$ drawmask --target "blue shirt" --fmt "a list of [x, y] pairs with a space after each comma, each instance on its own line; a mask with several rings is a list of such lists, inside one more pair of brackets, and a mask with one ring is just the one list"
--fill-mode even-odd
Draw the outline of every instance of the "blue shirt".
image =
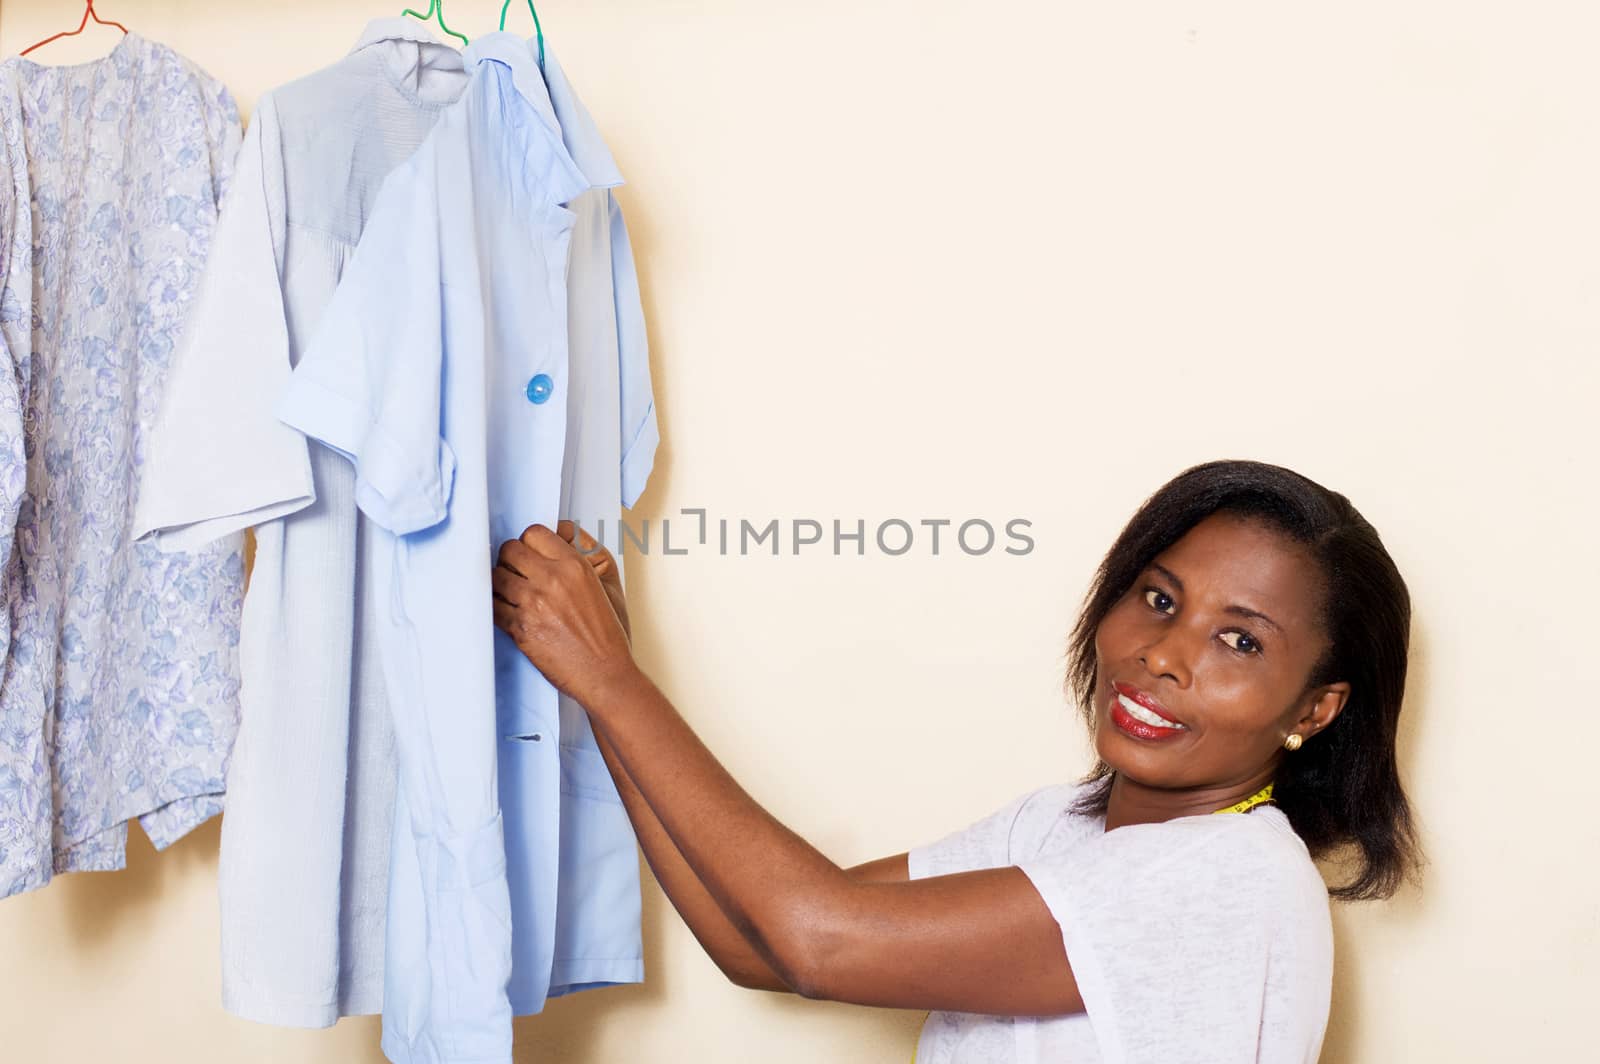
[[[500, 782], [513, 907], [514, 961], [511, 1001], [517, 1015], [540, 1012], [547, 996], [643, 979], [638, 856], [635, 838], [582, 708], [550, 685], [503, 633], [496, 632], [501, 727]], [[623, 180], [596, 127], [547, 45], [543, 75], [566, 149], [592, 186], [564, 204], [573, 216], [568, 255], [565, 378], [545, 397], [538, 374], [530, 376], [523, 417], [565, 401], [565, 437], [559, 465], [545, 452], [524, 468], [528, 483], [500, 482], [505, 494], [491, 499], [492, 545], [517, 536], [533, 520], [551, 525], [548, 497], [532, 498], [526, 492], [534, 476], [558, 478], [557, 518], [569, 518], [607, 542], [621, 567], [620, 506], [633, 506], [648, 480], [659, 439], [640, 294], [629, 238], [613, 191]]]
[[489, 575], [498, 543], [589, 499], [632, 502], [650, 469], [656, 435], [631, 256], [609, 187], [621, 178], [549, 56], [550, 91], [523, 40], [492, 33], [463, 53], [474, 79], [413, 157], [385, 181], [352, 262], [278, 406], [281, 419], [351, 458], [356, 467], [358, 505], [390, 533], [368, 565], [373, 579], [389, 583], [391, 611], [382, 640], [400, 764], [386, 966], [384, 1051], [395, 1061], [509, 1061], [513, 925], [518, 1011], [537, 1011], [547, 993], [640, 978], [637, 856], [625, 815], [585, 722], [493, 627]]

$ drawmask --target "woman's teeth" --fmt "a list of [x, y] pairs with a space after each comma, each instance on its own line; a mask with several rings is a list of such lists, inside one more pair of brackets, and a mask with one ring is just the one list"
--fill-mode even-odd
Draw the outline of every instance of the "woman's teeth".
[[1117, 698], [1126, 712], [1135, 719], [1150, 726], [1186, 730], [1186, 726], [1167, 719], [1152, 711], [1146, 707], [1118, 692]]

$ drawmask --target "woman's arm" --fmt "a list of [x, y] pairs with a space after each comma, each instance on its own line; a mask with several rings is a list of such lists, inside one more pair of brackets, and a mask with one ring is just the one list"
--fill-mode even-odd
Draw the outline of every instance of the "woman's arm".
[[[729, 920], [684, 859], [617, 758], [609, 742], [597, 732], [596, 739], [615, 782], [650, 869], [664, 893], [707, 954], [730, 981], [744, 988], [788, 992], [793, 989], [778, 975]], [[906, 856], [902, 854], [853, 868], [846, 873], [863, 882], [905, 881], [908, 877]]]
[[862, 882], [846, 873], [766, 812], [738, 785], [632, 660], [627, 637], [590, 562], [548, 527], [536, 526], [503, 547], [494, 578], [496, 621], [550, 680], [587, 707], [597, 731], [695, 880], [781, 983], [807, 996], [874, 1005], [1039, 1016], [1080, 1011], [1082, 1005], [1056, 922], [1027, 878], [1014, 867], [906, 882]]
[[[602, 734], [596, 733], [597, 745], [609, 769], [648, 864], [662, 890], [710, 958], [731, 982], [747, 988], [786, 992], [792, 991], [731, 923], [680, 854]], [[589, 560], [631, 645], [631, 621], [616, 559], [569, 521], [559, 523], [557, 533], [570, 542], [581, 535]], [[848, 873], [863, 882], [906, 881], [909, 875], [907, 857], [903, 854], [853, 868]]]

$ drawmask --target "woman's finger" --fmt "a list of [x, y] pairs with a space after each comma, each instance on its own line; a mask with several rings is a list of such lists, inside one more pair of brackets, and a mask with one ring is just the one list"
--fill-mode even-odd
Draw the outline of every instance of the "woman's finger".
[[604, 546], [600, 544], [598, 540], [586, 530], [575, 525], [575, 534], [574, 545], [580, 552], [590, 557], [605, 553], [609, 553]]
[[576, 551], [590, 562], [597, 572], [604, 576], [610, 568], [610, 552], [586, 530], [568, 518], [559, 521], [555, 530], [558, 537], [574, 547]]
[[604, 582], [618, 570], [611, 552], [588, 532], [580, 527], [575, 527], [575, 549], [585, 558]]
[[513, 539], [503, 542], [497, 554], [497, 562], [514, 573], [525, 576], [532, 572], [539, 555], [519, 539]]
[[571, 556], [573, 549], [557, 532], [542, 524], [534, 524], [525, 529], [519, 541], [540, 557], [552, 560], [558, 560]]
[[517, 607], [495, 598], [493, 602], [494, 620], [497, 627], [516, 639], [520, 628], [519, 618], [521, 614]]
[[491, 578], [494, 595], [500, 600], [513, 605], [525, 603], [532, 597], [533, 591], [531, 583], [525, 575], [514, 571], [502, 564], [492, 569]]

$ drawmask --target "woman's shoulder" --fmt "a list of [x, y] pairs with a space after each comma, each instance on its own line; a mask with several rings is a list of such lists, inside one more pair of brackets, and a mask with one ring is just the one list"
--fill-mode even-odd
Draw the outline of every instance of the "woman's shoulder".
[[[1035, 846], [1014, 836], [1013, 862], [1027, 875], [1062, 927], [1094, 928], [1103, 946], [1121, 948], [1119, 932], [1105, 929], [1124, 924], [1128, 913], [1138, 913], [1140, 928], [1166, 928], [1190, 942], [1205, 942], [1207, 949], [1238, 951], [1245, 942], [1305, 960], [1305, 970], [1320, 979], [1332, 962], [1331, 914], [1326, 886], [1306, 850], [1278, 810], [1260, 806], [1246, 814], [1211, 814], [1103, 830], [1103, 821], [1084, 833], [1069, 810]], [[1070, 800], [1063, 792], [1039, 798], [1041, 802]]]
[[1219, 857], [1226, 856], [1238, 861], [1278, 870], [1316, 869], [1308, 850], [1284, 814], [1274, 805], [1263, 805], [1244, 813], [1217, 813], [1184, 817], [1163, 824], [1143, 826], [1166, 829], [1172, 843], [1187, 844]]
[[1008, 850], [1012, 862], [1069, 861], [1075, 864], [1105, 864], [1153, 880], [1166, 880], [1188, 892], [1212, 891], [1295, 902], [1297, 908], [1327, 911], [1326, 885], [1306, 847], [1282, 812], [1269, 804], [1244, 813], [1195, 815], [1158, 823], [1129, 825], [1106, 832], [1103, 815], [1079, 812], [1077, 806], [1093, 786], [1092, 782], [1044, 787], [1019, 799], [1008, 835]]
[[1080, 792], [1080, 785], [1067, 784], [1043, 787], [1020, 795], [989, 815], [932, 843], [914, 848], [909, 852], [909, 873], [913, 879], [1013, 864], [1025, 855], [1037, 853], [1046, 839], [1060, 839], [1062, 827], [1068, 828], [1070, 834], [1084, 834], [1091, 819], [1073, 814], [1071, 808]]
[[1274, 806], [1264, 804], [1246, 813], [1195, 815], [1158, 824], [1132, 825], [1105, 834], [1106, 854], [1116, 859], [1142, 864], [1192, 893], [1209, 893], [1234, 899], [1239, 904], [1265, 906], [1303, 917], [1329, 914], [1327, 885], [1305, 845], [1282, 812]]
[[1062, 851], [1103, 832], [1104, 814], [1080, 811], [1079, 806], [1096, 785], [1093, 781], [1049, 785], [1023, 795], [1015, 804], [1015, 815], [1009, 831], [1009, 855], [1013, 861], [1048, 851]]
[[1019, 798], [1020, 811], [1065, 816], [1078, 816], [1087, 819], [1099, 819], [1093, 814], [1081, 814], [1075, 811], [1076, 804], [1091, 792], [1096, 785], [1093, 781], [1052, 784], [1030, 791]]

